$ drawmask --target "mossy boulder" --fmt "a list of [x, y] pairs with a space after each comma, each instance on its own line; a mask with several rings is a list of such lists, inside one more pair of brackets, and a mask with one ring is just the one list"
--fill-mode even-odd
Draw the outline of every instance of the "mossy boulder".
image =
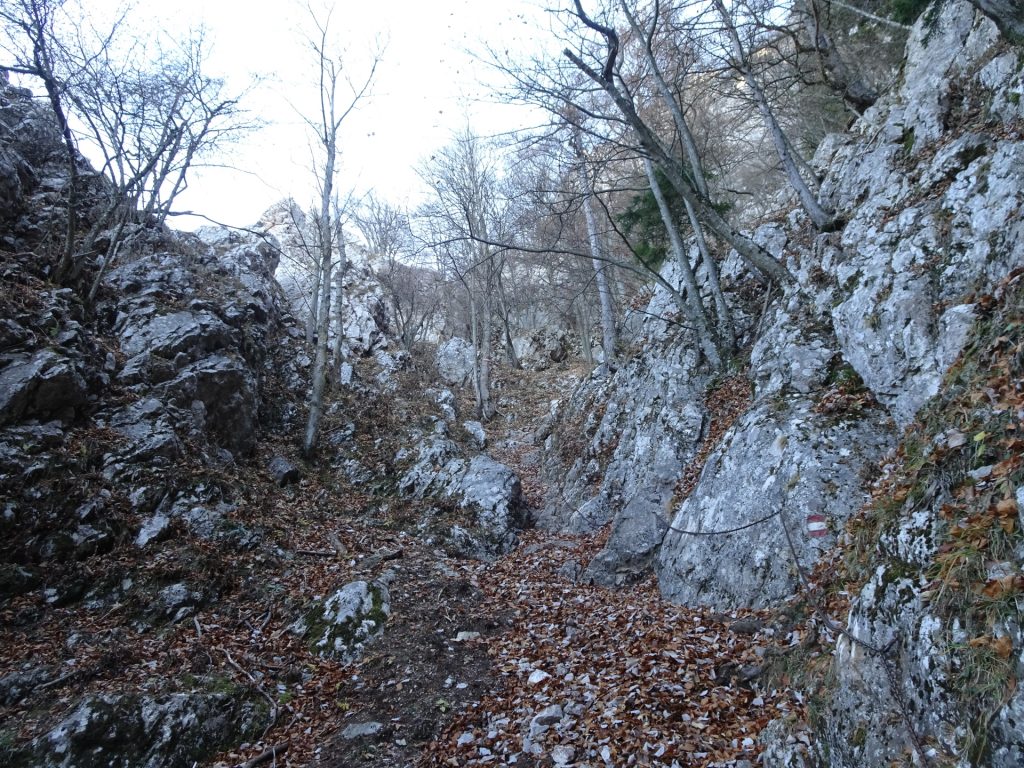
[[336, 591], [323, 601], [316, 601], [291, 628], [306, 639], [312, 651], [325, 658], [334, 658], [346, 663], [353, 661], [359, 657], [367, 644], [381, 633], [390, 614], [390, 595], [384, 583], [358, 580], [347, 584]]
[[180, 693], [156, 697], [141, 695], [102, 695], [88, 697], [58, 726], [32, 743], [31, 756], [22, 764], [57, 768], [109, 768], [190, 766], [242, 741], [257, 736], [266, 719], [265, 706], [246, 698], [221, 694], [191, 694]]

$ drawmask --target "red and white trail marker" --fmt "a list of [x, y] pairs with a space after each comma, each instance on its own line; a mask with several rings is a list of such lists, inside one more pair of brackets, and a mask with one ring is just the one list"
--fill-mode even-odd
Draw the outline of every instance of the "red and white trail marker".
[[807, 527], [808, 535], [815, 538], [827, 536], [829, 532], [825, 516], [820, 514], [812, 514], [807, 516]]

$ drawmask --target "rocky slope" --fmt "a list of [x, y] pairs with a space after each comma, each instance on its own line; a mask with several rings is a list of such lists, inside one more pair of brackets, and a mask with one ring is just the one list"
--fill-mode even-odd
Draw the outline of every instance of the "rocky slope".
[[[193, 236], [141, 224], [126, 242], [91, 303], [48, 279], [52, 233], [60, 230], [67, 175], [52, 117], [24, 91], [7, 87], [0, 95], [0, 264], [4, 285], [0, 325], [0, 763], [29, 766], [190, 766], [203, 761], [235, 762], [286, 740], [294, 765], [314, 762], [314, 750], [346, 752], [346, 726], [364, 726], [335, 717], [341, 672], [370, 652], [387, 623], [393, 655], [368, 664], [367, 679], [401, 677], [415, 668], [417, 683], [379, 703], [362, 683], [350, 683], [354, 716], [373, 704], [399, 738], [393, 763], [406, 762], [452, 713], [434, 705], [452, 674], [475, 682], [445, 696], [457, 703], [477, 694], [487, 674], [481, 651], [472, 649], [443, 664], [434, 657], [438, 631], [487, 630], [473, 593], [436, 544], [488, 557], [513, 545], [525, 514], [515, 473], [487, 457], [456, 419], [454, 395], [423, 394], [407, 355], [392, 351], [369, 264], [357, 259], [347, 275], [345, 365], [327, 414], [319, 459], [304, 463], [295, 451], [305, 412], [311, 354], [290, 302], [275, 278], [286, 244], [268, 236], [206, 228]], [[430, 436], [446, 436], [448, 466], [443, 482], [414, 460]], [[395, 504], [402, 474], [424, 480], [416, 498]], [[432, 546], [389, 531], [418, 524], [437, 539]], [[446, 592], [464, 597], [439, 619], [434, 606]], [[89, 181], [85, 203], [105, 193], [100, 181]], [[345, 764], [374, 765], [372, 751]], [[82, 160], [82, 176], [98, 179]], [[91, 224], [86, 204], [79, 226]]]
[[[760, 226], [755, 236], [797, 274], [801, 289], [782, 296], [732, 258], [722, 268], [747, 360], [724, 375], [706, 371], [663, 292], [655, 292], [631, 355], [610, 377], [592, 376], [552, 406], [533, 436], [543, 455], [532, 453], [510, 387], [494, 386], [508, 425], [467, 420], [464, 349], [450, 342], [437, 360], [415, 360], [390, 344], [369, 264], [355, 258], [347, 280], [345, 359], [326, 413], [320, 459], [305, 463], [294, 454], [311, 363], [296, 303], [275, 281], [282, 254], [295, 246], [288, 206], [267, 213], [268, 239], [213, 229], [191, 236], [143, 226], [103, 280], [94, 306], [48, 281], [48, 244], [60, 225], [65, 177], [51, 120], [22, 93], [8, 88], [0, 97], [0, 269], [5, 280], [0, 325], [0, 761], [17, 766], [272, 764], [285, 752], [290, 765], [411, 765], [417, 758], [489, 763], [496, 753], [522, 764], [618, 764], [641, 752], [654, 764], [742, 765], [762, 748], [764, 765], [1018, 765], [1024, 750], [1023, 702], [1014, 682], [1024, 671], [1024, 646], [1019, 611], [1022, 575], [1024, 288], [1024, 59], [971, 4], [950, 0], [912, 31], [902, 81], [845, 134], [828, 137], [815, 157], [822, 193], [845, 223], [837, 232], [814, 236], [799, 212]], [[544, 497], [541, 525], [591, 538], [535, 539], [519, 554], [518, 530], [531, 521], [522, 486]], [[566, 340], [537, 336], [528, 343], [540, 369], [565, 355]], [[429, 744], [457, 708], [466, 708], [445, 741]], [[453, 559], [454, 555], [499, 561], [492, 569]], [[607, 592], [648, 579], [635, 593]], [[484, 451], [522, 466], [522, 476]]]
[[[811, 236], [800, 212], [760, 227], [755, 236], [797, 274], [801, 290], [745, 304], [758, 279], [733, 259], [723, 269], [749, 358], [741, 383], [711, 376], [699, 366], [688, 334], [656, 320], [646, 321], [639, 353], [607, 379], [590, 379], [558, 407], [544, 462], [551, 487], [541, 522], [570, 532], [611, 525], [607, 544], [585, 568], [583, 579], [621, 585], [655, 571], [663, 595], [678, 603], [719, 608], [780, 606], [805, 588], [806, 575], [845, 538], [846, 523], [868, 502], [882, 466], [899, 467], [907, 446], [894, 453], [903, 430], [917, 422], [927, 404], [949, 385], [948, 372], [957, 360], [975, 353], [972, 330], [989, 321], [986, 306], [1018, 300], [1003, 282], [1024, 264], [1024, 55], [967, 2], [945, 2], [911, 32], [902, 80], [844, 134], [827, 137], [815, 157], [823, 197], [845, 223], [837, 232]], [[874, 554], [879, 570], [871, 578], [837, 583], [835, 589], [855, 589], [849, 623], [832, 667], [835, 683], [822, 696], [817, 759], [831, 765], [887, 765], [911, 753], [915, 760], [967, 761], [968, 743], [989, 742], [972, 756], [1003, 766], [1017, 762], [1024, 739], [1011, 686], [1001, 707], [990, 707], [969, 726], [954, 724], [978, 703], [972, 692], [956, 691], [957, 647], [972, 640], [956, 610], [928, 610], [928, 596], [948, 530], [942, 493], [897, 509], [890, 542]], [[1021, 673], [1018, 613], [1012, 611], [985, 631], [1008, 639], [1001, 667], [1014, 677]], [[1020, 546], [999, 556], [1001, 578], [1020, 577]], [[1023, 478], [1014, 464], [998, 487], [1011, 500]], [[666, 317], [667, 302], [659, 294], [648, 310]], [[1007, 534], [1019, 542], [1019, 523], [1007, 523]], [[774, 760], [811, 761], [793, 751]], [[868, 646], [891, 654], [881, 660]], [[1017, 587], [999, 595], [1009, 601]]]

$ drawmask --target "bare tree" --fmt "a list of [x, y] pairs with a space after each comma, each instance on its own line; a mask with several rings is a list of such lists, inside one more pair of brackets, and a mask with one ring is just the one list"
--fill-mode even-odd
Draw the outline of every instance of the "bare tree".
[[776, 259], [750, 238], [742, 234], [728, 223], [709, 199], [699, 191], [687, 172], [687, 168], [670, 150], [650, 125], [642, 119], [631, 97], [629, 88], [622, 85], [616, 69], [620, 48], [619, 36], [611, 27], [594, 21], [585, 13], [579, 0], [575, 0], [576, 16], [588, 28], [601, 34], [605, 45], [604, 58], [594, 66], [568, 47], [563, 52], [565, 57], [582, 73], [605, 92], [618, 110], [620, 117], [633, 131], [642, 151], [663, 173], [682, 198], [690, 204], [700, 221], [731, 245], [742, 258], [773, 280], [784, 285], [791, 285], [795, 281], [787, 269]]
[[[642, 29], [636, 13], [630, 7], [626, 0], [620, 0], [620, 6], [629, 23], [633, 36], [640, 44], [643, 56], [650, 69], [660, 100], [671, 116], [680, 141], [684, 149], [690, 177], [698, 193], [710, 200], [710, 193], [703, 164], [696, 141], [682, 107], [662, 72], [655, 55], [653, 40], [659, 23], [660, 3], [654, 0], [648, 30]], [[692, 203], [684, 198], [685, 208], [706, 273], [718, 316], [718, 342], [713, 346], [731, 353], [736, 343], [735, 331], [732, 316], [722, 291], [716, 262], [704, 233], [704, 229]], [[692, 272], [675, 227], [667, 208], [650, 160], [645, 158], [645, 169], [678, 261], [685, 260], [686, 264], [679, 263], [685, 279]], [[693, 319], [700, 326], [706, 326], [698, 316]]]
[[474, 350], [474, 386], [478, 418], [489, 420], [497, 413], [491, 397], [491, 382], [493, 326], [498, 279], [503, 267], [503, 257], [500, 249], [488, 243], [503, 236], [495, 205], [496, 199], [495, 176], [482, 141], [467, 129], [449, 145], [436, 153], [420, 172], [423, 179], [433, 190], [435, 199], [420, 210], [419, 219], [428, 232], [426, 238], [429, 246], [441, 257], [443, 267], [462, 285], [469, 312], [469, 331]]
[[[67, 227], [63, 251], [55, 275], [59, 279], [75, 283], [102, 232], [107, 236], [100, 267], [86, 298], [91, 302], [101, 279], [132, 223], [159, 225], [171, 214], [175, 199], [187, 187], [189, 170], [252, 126], [240, 108], [238, 95], [226, 95], [224, 82], [205, 73], [206, 47], [202, 31], [192, 33], [183, 41], [134, 38], [126, 47], [123, 43], [126, 11], [100, 30], [84, 17], [69, 14], [65, 0], [18, 0], [0, 13], [10, 30], [18, 30], [27, 48], [18, 56], [18, 41], [12, 38], [4, 47], [19, 61], [5, 68], [42, 79], [67, 150], [69, 171]], [[100, 173], [108, 180], [98, 211], [90, 211], [91, 225], [80, 241], [82, 177], [74, 133], [69, 122], [74, 117], [84, 144], [93, 147], [101, 159]]]
[[380, 58], [379, 54], [374, 56], [365, 78], [355, 82], [348, 78], [343, 59], [336, 49], [330, 35], [331, 12], [321, 18], [309, 7], [312, 34], [308, 40], [317, 70], [319, 89], [319, 111], [315, 117], [303, 117], [307, 124], [315, 133], [321, 154], [321, 163], [316, 170], [319, 187], [319, 206], [315, 217], [316, 251], [317, 255], [316, 274], [313, 287], [316, 309], [316, 343], [308, 421], [304, 435], [302, 449], [304, 455], [311, 456], [315, 450], [322, 413], [328, 366], [328, 342], [331, 301], [331, 280], [334, 267], [337, 238], [333, 214], [337, 207], [335, 185], [340, 148], [339, 143], [342, 124], [366, 95], [372, 83]]
[[88, 129], [88, 138], [104, 159], [101, 169], [111, 183], [110, 199], [96, 219], [79, 249], [82, 257], [92, 253], [100, 233], [108, 232], [106, 249], [89, 295], [91, 301], [130, 224], [161, 225], [173, 211], [176, 199], [187, 188], [190, 171], [255, 126], [240, 107], [241, 95], [228, 95], [223, 81], [204, 74], [207, 47], [201, 30], [183, 42], [149, 45], [161, 49], [154, 68], [152, 50], [143, 56], [141, 39], [115, 60], [107, 46], [91, 57], [80, 36], [78, 54], [84, 63], [69, 96]]
[[686, 251], [659, 183], [652, 164], [646, 159], [645, 168], [649, 182], [667, 233], [673, 253], [685, 287], [687, 300], [682, 306], [683, 310], [695, 329], [702, 349], [715, 368], [720, 368], [722, 360], [721, 349], [722, 343], [712, 332], [701, 299], [695, 276]]
[[788, 138], [780, 126], [763, 87], [755, 75], [754, 66], [749, 55], [748, 47], [744, 45], [733, 12], [726, 8], [724, 0], [711, 0], [721, 22], [723, 34], [731, 52], [731, 64], [742, 77], [763, 120], [767, 131], [774, 145], [787, 178], [805, 211], [819, 230], [825, 230], [833, 227], [834, 217], [822, 205], [802, 175]]
[[849, 107], [859, 114], [863, 112], [877, 101], [879, 95], [877, 90], [859, 73], [854, 70], [839, 51], [829, 27], [830, 5], [829, 0], [795, 0], [794, 9], [801, 19], [805, 33], [819, 61], [821, 75], [826, 82], [841, 95]]
[[79, 171], [78, 166], [79, 156], [68, 118], [64, 86], [58, 69], [59, 45], [55, 31], [56, 16], [63, 10], [64, 0], [14, 0], [0, 9], [0, 19], [23, 36], [23, 40], [11, 39], [7, 52], [16, 58], [2, 67], [6, 70], [39, 78], [42, 82], [64, 143], [68, 169], [67, 207], [65, 239], [55, 274], [58, 282], [69, 278], [73, 268], [78, 214]]
[[591, 255], [600, 304], [602, 328], [602, 349], [604, 360], [603, 364], [609, 371], [614, 368], [616, 356], [617, 336], [616, 321], [613, 300], [606, 272], [606, 265], [602, 250], [596, 217], [593, 208], [594, 187], [587, 170], [586, 159], [578, 126], [573, 130], [572, 141], [573, 151], [578, 162], [578, 174], [582, 203]]

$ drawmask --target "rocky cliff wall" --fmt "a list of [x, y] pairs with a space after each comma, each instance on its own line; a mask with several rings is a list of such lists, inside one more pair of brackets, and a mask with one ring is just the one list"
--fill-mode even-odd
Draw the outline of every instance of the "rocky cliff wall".
[[[640, 352], [608, 379], [589, 379], [559, 408], [547, 442], [546, 467], [553, 486], [541, 522], [574, 530], [611, 524], [607, 543], [583, 574], [601, 583], [624, 583], [654, 567], [663, 594], [672, 600], [718, 607], [777, 607], [802, 588], [802, 576], [849, 541], [846, 524], [871, 500], [876, 480], [908, 460], [904, 433], [945, 390], [953, 364], [976, 352], [978, 332], [991, 320], [991, 304], [1011, 300], [1003, 282], [1024, 264], [1024, 55], [968, 2], [945, 2], [924, 16], [911, 33], [901, 83], [844, 133], [826, 138], [813, 161], [821, 177], [821, 195], [845, 223], [836, 232], [814, 236], [800, 211], [755, 233], [797, 276], [800, 290], [744, 304], [743, 295], [757, 280], [733, 257], [722, 268], [750, 356], [743, 375], [750, 395], [740, 414], [715, 406], [723, 385], [700, 366], [689, 334], [647, 322]], [[962, 693], [965, 658], [950, 649], [999, 642], [999, 667], [1010, 678], [1021, 674], [1019, 619], [1001, 618], [982, 632], [954, 609], [928, 609], [939, 554], [948, 543], [949, 479], [944, 489], [897, 510], [885, 541], [860, 542], [874, 564], [853, 596], [848, 636], [838, 635], [833, 687], [821, 694], [827, 713], [818, 721], [818, 750], [769, 751], [773, 761], [793, 764], [886, 765], [912, 754], [917, 761], [978, 759], [998, 765], [1018, 764], [1024, 739], [1019, 696], [1006, 689], [1006, 707], [978, 705], [981, 694]], [[981, 573], [977, 588], [1010, 599], [995, 583], [1020, 578], [1022, 549], [1009, 546], [999, 555], [999, 572]], [[1019, 469], [1008, 470], [998, 493], [1012, 509]], [[890, 654], [884, 659], [850, 637]]]

